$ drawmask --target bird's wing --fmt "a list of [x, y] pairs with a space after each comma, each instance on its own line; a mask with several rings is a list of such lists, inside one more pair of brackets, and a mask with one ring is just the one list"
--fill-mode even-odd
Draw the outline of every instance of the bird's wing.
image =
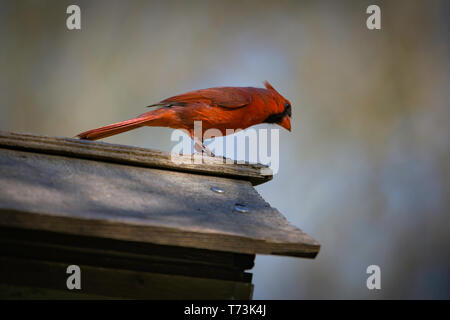
[[192, 103], [205, 103], [211, 106], [215, 106], [233, 109], [243, 107], [251, 103], [252, 99], [252, 96], [249, 88], [231, 87], [220, 87], [216, 88], [212, 88], [193, 91], [171, 97], [149, 107], [168, 106], [174, 105], [183, 106]]

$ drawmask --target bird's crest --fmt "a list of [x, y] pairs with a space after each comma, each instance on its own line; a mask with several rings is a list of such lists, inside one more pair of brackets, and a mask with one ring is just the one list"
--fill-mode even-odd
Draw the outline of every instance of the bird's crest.
[[265, 85], [266, 89], [271, 90], [277, 93], [278, 94], [279, 94], [277, 90], [273, 88], [271, 84], [267, 81], [264, 81], [264, 87]]

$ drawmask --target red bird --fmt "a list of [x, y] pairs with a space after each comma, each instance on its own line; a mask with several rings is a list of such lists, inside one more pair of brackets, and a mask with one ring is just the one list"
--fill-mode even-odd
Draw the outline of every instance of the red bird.
[[84, 132], [77, 135], [80, 139], [96, 140], [114, 135], [144, 126], [156, 126], [187, 130], [195, 143], [196, 150], [205, 150], [209, 155], [213, 155], [194, 134], [194, 121], [202, 121], [202, 137], [206, 130], [214, 128], [220, 130], [223, 136], [227, 134], [226, 129], [245, 129], [251, 126], [263, 123], [275, 123], [290, 131], [291, 105], [289, 101], [282, 96], [267, 82], [264, 82], [265, 88], [243, 87], [220, 87], [204, 89], [189, 92], [171, 97], [149, 106], [156, 108], [135, 118]]

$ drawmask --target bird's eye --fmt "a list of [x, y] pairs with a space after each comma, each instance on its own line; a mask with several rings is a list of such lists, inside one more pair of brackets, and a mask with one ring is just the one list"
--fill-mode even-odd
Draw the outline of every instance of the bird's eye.
[[291, 115], [291, 104], [290, 106], [289, 102], [285, 102], [285, 111], [290, 117]]

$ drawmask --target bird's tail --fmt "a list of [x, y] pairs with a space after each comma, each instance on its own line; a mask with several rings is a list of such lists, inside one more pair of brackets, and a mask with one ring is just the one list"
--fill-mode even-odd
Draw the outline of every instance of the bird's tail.
[[155, 116], [145, 116], [123, 121], [105, 126], [87, 131], [81, 133], [76, 136], [81, 139], [96, 140], [114, 135], [128, 131], [143, 126], [147, 123], [155, 118]]

